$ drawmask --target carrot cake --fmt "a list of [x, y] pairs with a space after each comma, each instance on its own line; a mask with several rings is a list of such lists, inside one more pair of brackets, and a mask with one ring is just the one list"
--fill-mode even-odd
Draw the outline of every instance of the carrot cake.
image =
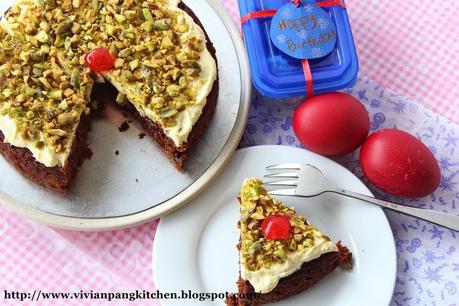
[[215, 50], [196, 15], [179, 0], [18, 0], [4, 15], [0, 23], [0, 153], [24, 175], [38, 184], [60, 191], [65, 191], [69, 186], [78, 166], [89, 153], [86, 140], [92, 114], [97, 110], [98, 102], [90, 97], [93, 92], [107, 90], [109, 84], [117, 89], [116, 103], [129, 112], [140, 122], [147, 133], [157, 142], [179, 170], [183, 170], [189, 149], [199, 140], [215, 110], [218, 94], [218, 77]]

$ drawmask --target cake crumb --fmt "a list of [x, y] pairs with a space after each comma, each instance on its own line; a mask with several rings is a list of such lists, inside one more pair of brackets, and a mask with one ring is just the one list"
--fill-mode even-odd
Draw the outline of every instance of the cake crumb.
[[143, 139], [146, 135], [145, 133], [139, 133], [138, 135], [139, 139]]
[[120, 132], [124, 132], [128, 130], [130, 127], [127, 120], [125, 120], [118, 129], [119, 129]]
[[91, 160], [92, 156], [93, 156], [93, 152], [91, 148], [86, 144], [83, 151], [83, 157], [82, 161], [84, 159]]
[[115, 152], [115, 156], [116, 154], [118, 156], [120, 152], [118, 151], [120, 150], [116, 150]]

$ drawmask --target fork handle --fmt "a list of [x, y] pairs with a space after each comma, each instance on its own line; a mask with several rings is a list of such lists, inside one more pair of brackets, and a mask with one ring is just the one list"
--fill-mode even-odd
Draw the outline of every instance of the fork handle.
[[350, 191], [338, 189], [331, 191], [345, 196], [365, 201], [386, 208], [422, 219], [444, 227], [452, 230], [459, 231], [459, 216], [454, 215], [428, 209], [416, 208], [398, 204], [391, 202], [378, 199], [358, 193]]

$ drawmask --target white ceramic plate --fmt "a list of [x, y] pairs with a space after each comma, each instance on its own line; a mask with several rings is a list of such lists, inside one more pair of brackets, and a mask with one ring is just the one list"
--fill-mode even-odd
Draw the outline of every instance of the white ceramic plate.
[[[198, 1], [184, 0], [201, 21], [215, 47], [218, 61], [220, 90], [215, 114], [205, 133], [190, 154], [185, 173], [178, 172], [153, 141], [147, 137], [142, 140], [137, 136], [141, 131], [134, 122], [126, 133], [119, 133], [118, 128], [125, 119], [122, 115], [111, 106], [107, 106], [103, 119], [94, 120], [88, 141], [94, 153], [91, 160], [85, 161], [73, 183], [70, 192], [64, 196], [59, 195], [36, 185], [24, 178], [0, 156], [0, 202], [17, 212], [44, 223], [64, 228], [84, 230], [114, 229], [138, 224], [167, 213], [185, 204], [200, 192], [225, 165], [237, 147], [245, 127], [248, 112], [251, 86], [245, 50], [238, 30], [216, 0]], [[14, 0], [2, 0], [0, 4], [0, 14], [12, 5]]]
[[[238, 151], [223, 172], [208, 189], [187, 206], [174, 214], [161, 219], [155, 240], [153, 252], [153, 267], [157, 288], [162, 292], [176, 292], [180, 294], [181, 290], [203, 293], [214, 293], [235, 292], [238, 273], [238, 254], [235, 247], [239, 237], [239, 233], [236, 227], [239, 215], [239, 206], [236, 198], [245, 177], [263, 177], [265, 167], [273, 164], [289, 162], [309, 163], [319, 168], [332, 183], [343, 188], [370, 195], [371, 193], [360, 180], [349, 171], [335, 162], [318, 155], [302, 149], [282, 146], [258, 146]], [[396, 256], [394, 243], [388, 221], [380, 208], [351, 199], [331, 194], [326, 194], [319, 197], [309, 199], [289, 197], [278, 197], [287, 204], [295, 207], [298, 213], [306, 216], [320, 229], [335, 241], [340, 240], [353, 252], [354, 266], [351, 271], [336, 270], [321, 281], [314, 287], [279, 304], [289, 306], [307, 305], [322, 306], [368, 306], [387, 306], [391, 299], [396, 277]], [[177, 305], [184, 305], [182, 300], [161, 300], [162, 306]], [[207, 305], [222, 305], [224, 301], [218, 300], [213, 302], [207, 301]], [[203, 304], [196, 300], [187, 300], [186, 305]]]

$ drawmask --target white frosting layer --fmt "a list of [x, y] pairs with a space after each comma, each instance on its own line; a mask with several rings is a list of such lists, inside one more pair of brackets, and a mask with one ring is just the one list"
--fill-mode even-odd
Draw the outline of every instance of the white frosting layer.
[[59, 153], [55, 153], [50, 147], [46, 146], [39, 148], [36, 147], [36, 142], [40, 140], [44, 141], [44, 137], [43, 133], [40, 133], [39, 138], [32, 142], [23, 138], [23, 130], [18, 128], [16, 122], [7, 115], [0, 115], [0, 130], [4, 136], [4, 142], [16, 147], [21, 148], [26, 148], [31, 151], [35, 159], [47, 167], [54, 167], [60, 165], [64, 165], [70, 153], [71, 147], [72, 146], [68, 146], [66, 151]]
[[[177, 120], [178, 124], [171, 128], [165, 128], [169, 137], [173, 140], [176, 146], [180, 146], [187, 141], [188, 137], [192, 130], [194, 125], [199, 119], [206, 104], [208, 95], [209, 95], [216, 80], [217, 76], [217, 68], [216, 63], [210, 52], [205, 48], [201, 55], [199, 62], [201, 69], [200, 77], [192, 83], [192, 86], [199, 88], [195, 103], [178, 114]], [[192, 18], [192, 17], [178, 7], [180, 0], [167, 0], [166, 5], [172, 10], [178, 11], [183, 14], [189, 27], [189, 31], [186, 35], [195, 36], [206, 42], [206, 36], [202, 28], [197, 25]]]
[[300, 269], [303, 263], [313, 260], [328, 252], [339, 251], [335, 244], [331, 241], [323, 239], [316, 240], [314, 246], [300, 251], [296, 251], [288, 254], [286, 261], [282, 263], [274, 263], [268, 268], [262, 268], [256, 271], [251, 271], [245, 268], [245, 266], [241, 257], [240, 263], [241, 278], [250, 282], [254, 288], [255, 292], [262, 293], [266, 293], [272, 291], [277, 285], [280, 279], [288, 276]]

